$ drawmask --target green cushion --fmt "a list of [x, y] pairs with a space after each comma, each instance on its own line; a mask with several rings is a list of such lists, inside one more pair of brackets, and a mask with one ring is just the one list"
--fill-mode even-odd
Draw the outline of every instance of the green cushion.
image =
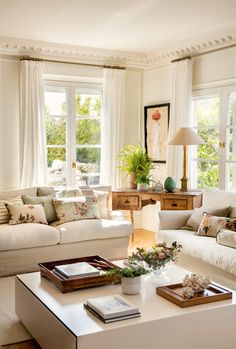
[[33, 197], [25, 195], [22, 196], [22, 201], [23, 199], [24, 204], [43, 204], [47, 221], [49, 223], [53, 222], [57, 220], [56, 212], [52, 202], [52, 198], [54, 198], [54, 197], [53, 193], [52, 195], [39, 197]]

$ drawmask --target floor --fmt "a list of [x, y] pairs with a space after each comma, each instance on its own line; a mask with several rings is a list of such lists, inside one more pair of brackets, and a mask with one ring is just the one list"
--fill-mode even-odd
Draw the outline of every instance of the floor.
[[[152, 246], [155, 242], [155, 235], [153, 232], [146, 230], [140, 229], [136, 229], [135, 232], [133, 241], [134, 242], [130, 241], [128, 252], [130, 256], [134, 250], [135, 251], [137, 247], [141, 247], [148, 248]], [[10, 345], [6, 346], [0, 346], [0, 349], [28, 349], [40, 349], [39, 345], [34, 340], [30, 340], [30, 341]]]

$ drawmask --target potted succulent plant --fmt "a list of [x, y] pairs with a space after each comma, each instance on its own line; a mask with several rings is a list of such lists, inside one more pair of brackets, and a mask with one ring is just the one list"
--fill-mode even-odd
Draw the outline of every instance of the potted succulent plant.
[[151, 171], [154, 167], [152, 158], [146, 153], [146, 149], [139, 144], [135, 146], [133, 145], [126, 145], [121, 151], [116, 158], [122, 163], [118, 167], [121, 173], [126, 173], [129, 177], [129, 189], [136, 189], [137, 185], [143, 190], [143, 186], [147, 190], [149, 186], [151, 174], [150, 176]]
[[106, 275], [112, 276], [116, 276], [116, 277], [121, 279], [121, 283], [122, 291], [123, 293], [132, 295], [140, 293], [141, 287], [141, 275], [144, 275], [150, 272], [142, 266], [138, 266], [136, 267], [115, 268], [113, 269], [106, 271]]

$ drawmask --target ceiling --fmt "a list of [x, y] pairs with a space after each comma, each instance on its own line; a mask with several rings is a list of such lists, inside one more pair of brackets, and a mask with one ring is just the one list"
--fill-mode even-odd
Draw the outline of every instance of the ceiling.
[[33, 40], [61, 44], [85, 46], [91, 48], [98, 48], [123, 51], [141, 54], [153, 55], [208, 42], [213, 40], [214, 44], [223, 37], [236, 39], [236, 0], [0, 0], [0, 36], [4, 37]]

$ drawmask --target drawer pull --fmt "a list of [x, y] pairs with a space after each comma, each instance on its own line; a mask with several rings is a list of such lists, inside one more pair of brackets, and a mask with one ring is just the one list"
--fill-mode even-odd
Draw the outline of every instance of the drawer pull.
[[172, 206], [173, 207], [177, 207], [178, 205], [176, 203], [172, 203], [171, 207]]
[[130, 201], [127, 199], [125, 202], [125, 204], [130, 204]]

